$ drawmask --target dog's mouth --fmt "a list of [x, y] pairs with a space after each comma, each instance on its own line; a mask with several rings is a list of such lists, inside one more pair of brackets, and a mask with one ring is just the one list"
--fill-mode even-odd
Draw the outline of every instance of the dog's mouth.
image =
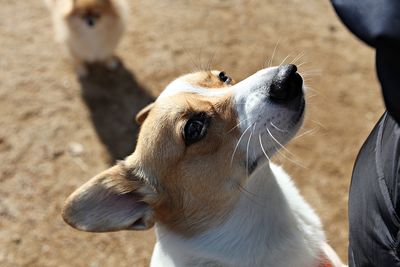
[[[302, 123], [305, 111], [305, 101], [303, 97], [298, 101], [297, 114], [293, 115], [290, 121], [288, 128], [284, 130], [277, 128], [267, 128], [267, 133], [266, 135], [271, 142], [272, 142], [272, 146], [264, 147], [262, 139], [260, 134], [259, 145], [262, 151], [255, 159], [251, 160], [246, 164], [248, 173], [250, 174], [255, 171], [257, 167], [270, 160], [274, 153], [283, 148], [286, 142], [288, 142], [295, 135], [297, 131], [300, 127]], [[287, 136], [284, 136], [283, 139], [290, 139], [286, 141], [286, 140], [279, 141], [277, 134], [287, 134]], [[271, 133], [274, 131], [275, 129], [275, 133]]]

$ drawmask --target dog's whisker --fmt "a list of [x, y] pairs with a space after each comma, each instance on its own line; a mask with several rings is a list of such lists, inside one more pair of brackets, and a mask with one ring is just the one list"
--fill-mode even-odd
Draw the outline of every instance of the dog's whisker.
[[246, 150], [246, 166], [247, 178], [249, 175], [249, 165], [248, 167], [249, 163], [249, 148], [252, 136], [253, 135], [256, 124], [254, 122], [253, 128], [251, 132], [247, 143]]
[[243, 187], [240, 183], [241, 182], [237, 182], [237, 187], [244, 193], [246, 193], [252, 196], [258, 197], [257, 196], [256, 194], [249, 191]]
[[267, 58], [264, 62], [264, 63], [261, 68], [262, 69], [266, 68], [271, 67], [272, 63], [271, 62], [271, 58]]
[[292, 55], [290, 54], [286, 56], [279, 65], [279, 67], [283, 65], [282, 64]]
[[277, 130], [281, 132], [289, 132], [287, 130], [283, 130], [279, 128], [272, 122], [270, 122], [270, 125]]
[[259, 140], [261, 148], [262, 151], [265, 156], [268, 160], [269, 162], [270, 160], [270, 158], [266, 152], [263, 146], [261, 138], [261, 134], [259, 134]]
[[[280, 149], [277, 149], [278, 154], [282, 156], [283, 158], [296, 165], [304, 169], [307, 169], [307, 167], [302, 164], [297, 160], [289, 157], [284, 154]], [[288, 151], [287, 149], [286, 151]]]
[[271, 131], [270, 131], [267, 126], [267, 131], [268, 133], [275, 142], [275, 143], [279, 145], [278, 149], [277, 147], [277, 152], [283, 157], [293, 163], [299, 166], [304, 168], [304, 166], [296, 160], [294, 159], [292, 159], [282, 153], [282, 152], [279, 148], [279, 147], [281, 148], [285, 151], [290, 155], [293, 157], [297, 157], [285, 147], [272, 135]]
[[306, 86], [307, 91], [311, 91], [317, 94], [318, 96], [320, 93], [321, 92], [317, 90], [312, 87], [308, 86]]
[[235, 154], [241, 141], [245, 134], [250, 128], [252, 125], [251, 123], [245, 130], [242, 134], [238, 140], [238, 141], [234, 149], [231, 159], [231, 165], [232, 165]]
[[261, 207], [266, 208], [268, 207], [264, 205], [260, 202], [253, 198], [251, 197], [259, 198], [259, 196], [254, 193], [251, 192], [246, 189], [239, 183], [238, 184], [238, 190], [243, 193], [244, 196], [249, 200], [255, 204], [260, 206]]
[[269, 61], [268, 66], [269, 67], [271, 67], [273, 63], [273, 61], [278, 45], [280, 41], [279, 38], [274, 48], [273, 53]]
[[[280, 155], [284, 158], [296, 165], [302, 168], [307, 169], [306, 167], [297, 160], [293, 158], [291, 158], [287, 156], [283, 153], [279, 147], [276, 149], [279, 155]], [[267, 130], [269, 134], [273, 139], [281, 148], [292, 156], [294, 157], [296, 156], [287, 149], [279, 142], [276, 139], [269, 130], [267, 127]], [[262, 148], [262, 149], [264, 153], [263, 146]], [[260, 141], [261, 143], [261, 139], [260, 137]]]
[[213, 54], [212, 52], [211, 56], [208, 61], [207, 66], [207, 70], [211, 70], [211, 66], [213, 65], [214, 59], [215, 56], [217, 51], [218, 47], [215, 47], [213, 50]]
[[292, 61], [292, 62], [289, 63], [291, 64], [296, 64], [296, 62], [302, 58], [305, 54], [305, 52], [303, 51], [299, 53]]
[[270, 58], [266, 58], [261, 66], [261, 69], [267, 68], [270, 60]]
[[308, 76], [302, 77], [303, 79], [303, 81], [304, 83], [312, 81], [314, 77]]
[[303, 79], [305, 79], [314, 78], [315, 76], [315, 75], [308, 73], [303, 73], [302, 71], [301, 75]]
[[206, 53], [205, 45], [202, 45], [200, 49], [199, 56], [200, 65], [201, 65], [203, 71], [206, 70], [206, 71], [209, 70], [208, 64], [209, 62], [209, 60], [207, 60], [207, 55], [206, 57], [207, 51]]
[[311, 73], [305, 73], [301, 72], [301, 75], [303, 79], [308, 79], [313, 78], [317, 75], [315, 75]]
[[[284, 154], [279, 147], [274, 146], [279, 155], [290, 162], [302, 168], [307, 169], [307, 167], [306, 167], [297, 160], [289, 157]], [[263, 153], [270, 162], [270, 158], [266, 152], [263, 146], [261, 136], [259, 133], [259, 140], [261, 148], [261, 149]], [[285, 148], [278, 142], [276, 143], [282, 147], [280, 148], [282, 148], [294, 157], [294, 156], [290, 151]], [[268, 131], [271, 137], [276, 141], [278, 141], [271, 135], [272, 134]]]
[[299, 162], [299, 161], [295, 159], [296, 156], [280, 143], [272, 134], [268, 128], [267, 129], [267, 130], [272, 139], [277, 143], [280, 147], [281, 148], [294, 158], [291, 158], [285, 155], [279, 148], [278, 146], [277, 151], [283, 158], [284, 158], [297, 165], [305, 169], [307, 168]]
[[[303, 77], [318, 76], [320, 76], [322, 74], [321, 70], [316, 69], [312, 69], [310, 70], [306, 70], [301, 73]], [[303, 64], [307, 64], [307, 62], [303, 62], [305, 63], [301, 63]]]
[[290, 155], [295, 156], [295, 155], [282, 145], [272, 134], [268, 127], [267, 126], [267, 131], [273, 140], [284, 150], [290, 154]]
[[304, 65], [309, 64], [311, 63], [309, 62], [304, 62], [300, 63], [296, 66], [299, 68]]
[[240, 126], [240, 124], [251, 119], [251, 117], [244, 119], [241, 121], [227, 132], [226, 134], [228, 134], [238, 127]]
[[307, 95], [306, 99], [309, 100], [319, 95], [315, 94], [311, 94], [313, 95]]
[[268, 64], [267, 66], [269, 59], [269, 57], [267, 55], [267, 49], [266, 45], [263, 49], [262, 57], [260, 58], [265, 58], [265, 60], [262, 60], [261, 63], [260, 70], [268, 67]]
[[314, 128], [313, 128], [302, 133], [293, 138], [292, 140], [295, 140], [307, 135], [310, 135], [317, 132], [318, 130], [318, 128], [316, 127]]
[[190, 61], [194, 69], [191, 70], [193, 71], [200, 71], [199, 65], [197, 64], [196, 63], [193, 56], [192, 57], [192, 53], [184, 46], [182, 46], [182, 50], [183, 49], [185, 54], [188, 55]]
[[203, 63], [202, 61], [202, 57], [203, 47], [201, 44], [200, 46], [197, 50], [196, 56], [197, 62], [200, 64], [198, 64], [200, 67], [199, 71], [205, 70], [204, 69]]
[[311, 119], [308, 120], [316, 124], [322, 128], [326, 130], [327, 129], [326, 126], [324, 126], [321, 122]]

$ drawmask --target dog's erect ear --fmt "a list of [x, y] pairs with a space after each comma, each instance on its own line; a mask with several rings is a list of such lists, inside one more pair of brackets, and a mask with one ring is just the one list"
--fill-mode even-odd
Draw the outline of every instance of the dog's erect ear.
[[140, 125], [142, 124], [147, 117], [150, 111], [154, 106], [154, 103], [152, 103], [150, 104], [145, 107], [140, 111], [138, 113], [136, 116], [136, 122]]
[[68, 16], [71, 15], [76, 4], [76, 0], [70, 0], [68, 1], [58, 1], [60, 2], [56, 4], [59, 4], [61, 9], [60, 9], [62, 13], [64, 16]]
[[64, 220], [73, 227], [80, 230], [94, 232], [102, 232], [124, 230], [142, 230], [151, 228], [154, 224], [153, 215], [152, 210], [148, 202], [156, 194], [144, 182], [127, 175], [125, 170], [121, 165], [117, 165], [94, 177], [75, 191], [66, 201], [62, 215]]

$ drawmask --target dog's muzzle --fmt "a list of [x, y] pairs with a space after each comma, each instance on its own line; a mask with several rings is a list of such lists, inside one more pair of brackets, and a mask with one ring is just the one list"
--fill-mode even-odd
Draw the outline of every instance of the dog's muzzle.
[[100, 18], [101, 17], [97, 14], [95, 14], [93, 13], [89, 12], [83, 16], [83, 19], [88, 26], [92, 28], [95, 27], [96, 24]]

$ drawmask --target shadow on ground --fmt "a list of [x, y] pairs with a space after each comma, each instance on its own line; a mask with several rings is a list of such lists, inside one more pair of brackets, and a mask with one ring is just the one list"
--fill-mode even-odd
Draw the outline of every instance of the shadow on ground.
[[134, 121], [135, 115], [144, 107], [155, 99], [136, 81], [134, 75], [121, 63], [116, 70], [111, 71], [99, 65], [94, 65], [90, 66], [90, 75], [80, 80], [82, 91], [82, 97], [91, 112], [91, 118], [100, 140], [104, 143], [110, 154], [112, 163], [116, 160], [122, 159], [134, 151], [139, 126]]

